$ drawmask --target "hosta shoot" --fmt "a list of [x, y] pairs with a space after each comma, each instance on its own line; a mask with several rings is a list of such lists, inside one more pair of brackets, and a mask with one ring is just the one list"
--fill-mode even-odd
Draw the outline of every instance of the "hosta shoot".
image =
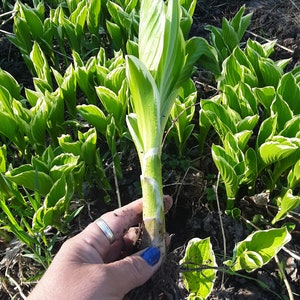
[[192, 39], [186, 42], [180, 27], [181, 10], [179, 0], [168, 1], [167, 7], [163, 0], [145, 0], [141, 2], [139, 33], [139, 58], [131, 55], [126, 57], [126, 74], [131, 94], [132, 113], [127, 116], [127, 124], [138, 153], [142, 172], [141, 181], [144, 204], [143, 210], [144, 230], [143, 240], [145, 246], [152, 244], [159, 247], [164, 257], [165, 251], [165, 231], [163, 201], [161, 163], [162, 141], [165, 127], [180, 86], [190, 77], [194, 63], [197, 59], [195, 49], [199, 44], [199, 39]]

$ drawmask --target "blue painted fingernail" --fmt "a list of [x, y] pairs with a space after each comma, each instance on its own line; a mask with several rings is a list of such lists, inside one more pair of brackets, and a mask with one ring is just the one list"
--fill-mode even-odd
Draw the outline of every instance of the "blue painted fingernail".
[[160, 257], [160, 250], [156, 247], [152, 247], [154, 246], [150, 247], [147, 250], [141, 254], [141, 257], [151, 266], [153, 266], [159, 261]]

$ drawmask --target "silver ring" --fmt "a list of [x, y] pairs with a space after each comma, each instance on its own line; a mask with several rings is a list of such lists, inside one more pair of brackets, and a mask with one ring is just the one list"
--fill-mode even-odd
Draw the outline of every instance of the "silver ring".
[[97, 225], [101, 230], [110, 243], [111, 244], [113, 244], [115, 240], [115, 237], [112, 231], [105, 221], [103, 219], [99, 218], [94, 222], [97, 224]]

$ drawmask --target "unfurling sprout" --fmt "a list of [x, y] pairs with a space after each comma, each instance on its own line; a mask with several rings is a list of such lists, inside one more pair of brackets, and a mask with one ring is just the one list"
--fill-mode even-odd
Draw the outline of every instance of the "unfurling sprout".
[[131, 94], [131, 101], [133, 112], [127, 116], [127, 124], [139, 156], [141, 167], [141, 182], [143, 198], [143, 220], [144, 226], [142, 242], [146, 246], [153, 245], [159, 247], [163, 257], [165, 254], [165, 223], [163, 201], [161, 160], [162, 144], [164, 130], [179, 89], [184, 82], [189, 79], [192, 73], [194, 64], [200, 56], [199, 48], [204, 44], [200, 38], [195, 38], [185, 41], [180, 27], [181, 11], [180, 0], [169, 0], [166, 6], [163, 0], [143, 0], [141, 4], [138, 47], [139, 51], [139, 58], [131, 55], [126, 56], [126, 74]]

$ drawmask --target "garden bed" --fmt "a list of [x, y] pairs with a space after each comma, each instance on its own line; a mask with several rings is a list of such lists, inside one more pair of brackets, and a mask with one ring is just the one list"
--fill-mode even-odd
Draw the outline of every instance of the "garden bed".
[[[218, 264], [221, 268], [224, 254], [231, 256], [236, 243], [247, 237], [252, 229], [247, 220], [252, 220], [254, 216], [260, 214], [267, 220], [271, 220], [275, 213], [274, 208], [262, 204], [249, 197], [240, 190], [237, 199], [237, 206], [242, 210], [242, 218], [235, 220], [223, 212], [219, 213], [215, 200], [217, 189], [220, 200], [226, 197], [224, 189], [217, 185], [217, 170], [211, 158], [211, 146], [216, 137], [213, 135], [207, 139], [202, 155], [200, 153], [195, 140], [188, 141], [189, 156], [179, 160], [171, 150], [172, 146], [167, 146], [166, 155], [163, 159], [164, 193], [172, 195], [174, 204], [167, 217], [167, 231], [172, 235], [166, 267], [144, 287], [131, 293], [131, 299], [146, 299], [146, 295], [153, 294], [152, 299], [184, 299], [187, 295], [182, 283], [178, 262], [183, 257], [185, 245], [193, 237], [205, 238], [210, 237], [217, 259]], [[270, 57], [275, 60], [293, 57], [286, 69], [290, 70], [300, 64], [300, 0], [260, 1], [234, 1], [200, 0], [197, 5], [191, 35], [209, 38], [205, 26], [209, 24], [220, 27], [222, 18], [231, 19], [245, 2], [247, 12], [253, 12], [251, 24], [244, 37], [244, 43], [249, 38], [263, 42], [276, 39], [275, 53]], [[288, 297], [287, 288], [278, 269], [280, 264], [286, 272], [286, 279], [294, 295], [294, 299], [300, 299], [300, 262], [297, 258], [300, 252], [300, 226], [298, 209], [296, 217], [296, 226], [292, 234], [292, 239], [278, 255], [279, 264], [273, 260], [263, 267], [252, 273], [241, 272], [239, 276], [226, 273], [220, 270], [212, 293], [208, 299], [274, 299]], [[42, 269], [28, 258], [21, 255], [22, 246], [9, 236], [0, 239], [0, 276], [0, 299], [23, 299], [34, 286], [25, 280], [35, 277]], [[59, 238], [56, 248], [67, 238], [74, 235], [104, 212], [117, 206], [117, 198], [113, 192], [110, 196], [111, 200], [109, 204], [100, 199], [101, 193], [95, 188], [87, 188], [84, 195], [86, 204], [77, 218], [72, 222], [68, 235]], [[25, 87], [33, 87], [32, 76], [23, 61], [18, 49], [9, 43], [4, 33], [0, 32], [0, 67], [13, 75], [15, 79]], [[124, 177], [118, 182], [123, 205], [140, 196], [139, 181], [140, 172], [138, 160], [134, 149], [126, 150], [123, 155], [126, 159], [121, 160]], [[198, 69], [193, 78], [198, 90], [198, 99], [207, 99], [217, 93], [214, 78], [209, 72]], [[0, 28], [11, 33], [13, 24], [9, 22]], [[256, 189], [256, 194], [263, 195], [265, 186]], [[82, 203], [79, 198], [73, 205], [79, 207]], [[114, 184], [112, 176], [110, 183]], [[197, 103], [196, 111], [200, 108]]]

